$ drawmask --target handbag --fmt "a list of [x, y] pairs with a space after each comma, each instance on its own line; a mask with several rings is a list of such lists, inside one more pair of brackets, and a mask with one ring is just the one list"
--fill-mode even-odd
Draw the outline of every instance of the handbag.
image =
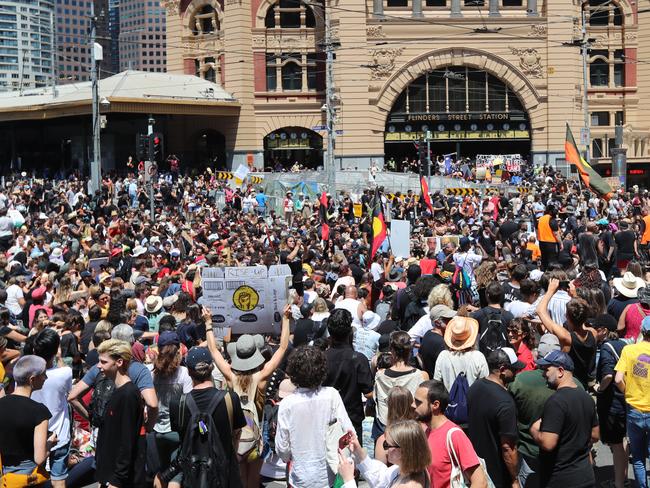
[[[453, 432], [462, 430], [458, 427], [454, 427], [447, 432], [446, 439], [446, 446], [451, 464], [450, 479], [450, 488], [468, 488], [469, 486], [466, 480], [460, 461], [453, 445], [452, 436]], [[495, 486], [488, 474], [484, 460], [479, 457], [479, 462], [485, 476], [487, 484], [487, 488], [495, 488]]]
[[43, 466], [36, 466], [31, 474], [4, 473], [2, 466], [2, 460], [0, 456], [0, 488], [15, 488], [36, 487], [40, 486], [50, 479], [50, 476]]

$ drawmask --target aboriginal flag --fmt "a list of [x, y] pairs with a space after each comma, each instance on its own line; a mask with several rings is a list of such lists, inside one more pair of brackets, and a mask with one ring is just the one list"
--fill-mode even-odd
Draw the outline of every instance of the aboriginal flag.
[[433, 208], [431, 198], [429, 192], [428, 184], [425, 177], [421, 175], [420, 178], [421, 190], [421, 194], [424, 202], [431, 213], [433, 217]]
[[327, 195], [324, 191], [320, 197], [319, 204], [319, 212], [321, 223], [321, 235], [322, 241], [327, 242], [329, 239], [329, 234], [330, 230], [329, 226], [327, 213], [328, 207], [328, 200]]
[[569, 126], [567, 122], [566, 126], [565, 149], [565, 158], [567, 162], [575, 166], [585, 186], [602, 198], [608, 201], [612, 194], [612, 189], [608, 183], [598, 174], [580, 154]]
[[376, 189], [372, 206], [372, 218], [371, 223], [372, 227], [371, 242], [370, 261], [372, 261], [377, 251], [387, 237], [387, 229], [383, 213], [383, 208], [378, 188]]

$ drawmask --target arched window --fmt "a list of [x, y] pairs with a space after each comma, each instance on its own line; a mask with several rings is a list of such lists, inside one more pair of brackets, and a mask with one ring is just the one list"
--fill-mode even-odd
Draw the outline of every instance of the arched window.
[[280, 0], [268, 9], [265, 18], [265, 28], [313, 28], [317, 25], [314, 13], [311, 7], [307, 5], [301, 0]]
[[588, 5], [586, 6], [589, 16], [589, 25], [594, 27], [611, 25], [614, 26], [620, 26], [624, 24], [624, 16], [621, 8], [610, 0], [589, 0]]
[[609, 65], [608, 61], [600, 57], [590, 62], [589, 68], [590, 80], [590, 85], [593, 87], [599, 86], [600, 87], [605, 87], [609, 86]]
[[208, 4], [200, 8], [193, 16], [190, 23], [190, 27], [194, 35], [200, 35], [213, 33], [219, 30], [219, 25], [218, 16], [213, 6]]
[[282, 74], [282, 87], [284, 91], [298, 91], [302, 90], [302, 68], [297, 62], [293, 61], [289, 61], [283, 65], [281, 70]]

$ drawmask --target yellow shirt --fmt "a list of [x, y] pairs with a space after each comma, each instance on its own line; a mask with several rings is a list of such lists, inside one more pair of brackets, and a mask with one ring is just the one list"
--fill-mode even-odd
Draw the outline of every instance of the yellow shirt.
[[650, 375], [650, 342], [646, 341], [641, 341], [640, 343], [625, 346], [622, 351], [621, 356], [615, 368], [617, 372], [625, 373], [625, 400], [630, 406], [639, 411], [645, 413], [650, 413]]

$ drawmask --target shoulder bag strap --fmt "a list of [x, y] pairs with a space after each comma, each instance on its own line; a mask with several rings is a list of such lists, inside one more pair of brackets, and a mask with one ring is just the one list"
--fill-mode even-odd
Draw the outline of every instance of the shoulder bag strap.
[[607, 342], [603, 345], [608, 346], [608, 347], [614, 355], [616, 357], [617, 361], [620, 360], [620, 356], [619, 355], [616, 351], [612, 344], [608, 342]]
[[457, 427], [453, 427], [447, 432], [446, 439], [446, 445], [450, 461], [452, 465], [461, 469], [461, 465], [453, 444], [452, 434], [456, 431], [458, 431], [461, 429]]

